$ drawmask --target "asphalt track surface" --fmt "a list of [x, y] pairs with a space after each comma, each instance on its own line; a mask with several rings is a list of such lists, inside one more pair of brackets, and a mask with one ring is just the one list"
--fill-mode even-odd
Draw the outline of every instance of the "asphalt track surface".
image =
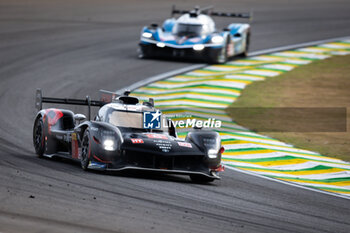
[[[192, 184], [187, 177], [150, 174], [108, 174], [81, 171], [79, 165], [68, 161], [40, 159], [35, 156], [31, 140], [31, 134], [34, 115], [34, 94], [36, 88], [42, 88], [45, 95], [60, 97], [84, 98], [87, 93], [97, 98], [97, 89], [116, 90], [148, 77], [194, 64], [178, 61], [138, 60], [136, 50], [141, 26], [168, 18], [172, 2], [160, 0], [140, 1], [94, 0], [28, 0], [0, 0], [0, 203], [0, 232], [350, 232], [350, 200], [298, 188], [229, 170], [224, 172], [221, 180], [209, 185]], [[252, 0], [226, 1], [177, 1], [184, 8], [199, 4], [215, 4], [217, 10], [254, 10], [254, 21], [252, 25], [252, 51], [297, 43], [350, 35], [350, 2], [345, 0], [324, 0], [294, 1], [270, 0], [266, 1]], [[75, 110], [85, 113], [85, 109], [75, 108]], [[231, 21], [219, 19], [220, 23]]]

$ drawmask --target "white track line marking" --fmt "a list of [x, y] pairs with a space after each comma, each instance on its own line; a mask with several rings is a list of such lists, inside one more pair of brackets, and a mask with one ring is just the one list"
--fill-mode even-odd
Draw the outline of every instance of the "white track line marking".
[[280, 183], [296, 187], [312, 191], [320, 193], [325, 194], [350, 200], [350, 196], [347, 196], [335, 193], [324, 191], [318, 189], [310, 188], [306, 186], [300, 185], [298, 184], [272, 178], [255, 173], [247, 171], [232, 167], [228, 166], [225, 166], [225, 168], [233, 170], [239, 172], [254, 176]]

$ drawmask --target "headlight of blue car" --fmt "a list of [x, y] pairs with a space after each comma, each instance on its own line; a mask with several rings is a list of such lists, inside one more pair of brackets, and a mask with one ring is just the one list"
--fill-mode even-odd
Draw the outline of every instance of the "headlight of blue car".
[[221, 44], [224, 40], [224, 38], [223, 37], [219, 35], [216, 35], [211, 38], [211, 42], [215, 44]]
[[143, 32], [142, 35], [143, 38], [147, 38], [148, 39], [152, 37], [152, 33], [148, 32]]

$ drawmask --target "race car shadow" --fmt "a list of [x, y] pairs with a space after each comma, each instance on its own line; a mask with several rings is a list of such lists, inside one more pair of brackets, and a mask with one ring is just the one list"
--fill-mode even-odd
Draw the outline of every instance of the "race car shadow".
[[[157, 57], [153, 57], [141, 58], [141, 60], [146, 60], [144, 61], [152, 60], [160, 62], [162, 61], [177, 62], [190, 63], [197, 64], [201, 64], [214, 65], [217, 63], [211, 63], [203, 59], [188, 58], [178, 57], [167, 57], [155, 56]], [[228, 58], [226, 62], [228, 62], [238, 60], [244, 58], [243, 56], [237, 55], [237, 56], [229, 58]]]
[[193, 63], [197, 64], [200, 63], [205, 63], [205, 61], [198, 59], [185, 58], [177, 57], [146, 57], [148, 58], [143, 58], [141, 59], [146, 61], [151, 60], [152, 60], [160, 62], [163, 61], [176, 62]]
[[[113, 171], [106, 171], [92, 170], [82, 171], [80, 167], [80, 162], [60, 157], [54, 157], [50, 158], [44, 157], [40, 159], [45, 165], [52, 168], [59, 169], [54, 163], [64, 165], [66, 168], [61, 167], [61, 169], [68, 169], [70, 170], [68, 166], [77, 171], [77, 172], [81, 171], [82, 172], [92, 173], [98, 175], [104, 175], [120, 177], [127, 178], [160, 181], [182, 183], [206, 185], [214, 185], [214, 183], [207, 183], [193, 182], [188, 175], [180, 175], [170, 174], [164, 173], [160, 171], [151, 171], [135, 170]], [[50, 164], [45, 163], [50, 161]]]
[[133, 170], [126, 170], [124, 171], [95, 171], [91, 171], [91, 172], [109, 175], [128, 178], [134, 178], [148, 180], [153, 180], [164, 181], [180, 183], [186, 183], [204, 185], [214, 185], [215, 183], [206, 182], [202, 182], [198, 181], [199, 182], [192, 181], [188, 175], [184, 175], [170, 174], [164, 173], [161, 171], [155, 171]]
[[[167, 174], [161, 172], [147, 171], [130, 170], [126, 171], [121, 171], [115, 172], [109, 171], [101, 172], [108, 175], [122, 177], [129, 178], [133, 178], [149, 180], [167, 181], [171, 182], [184, 183], [192, 183], [188, 176], [181, 176], [177, 175]], [[98, 173], [98, 171], [93, 171], [94, 173]]]

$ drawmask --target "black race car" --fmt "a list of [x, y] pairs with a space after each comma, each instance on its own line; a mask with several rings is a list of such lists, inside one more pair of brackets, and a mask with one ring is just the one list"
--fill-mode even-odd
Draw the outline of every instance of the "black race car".
[[[43, 97], [41, 90], [37, 90], [36, 97], [36, 105], [38, 112], [35, 118], [33, 130], [33, 142], [36, 153], [39, 157], [43, 156], [50, 157], [62, 157], [80, 161], [81, 167], [85, 170], [89, 169], [100, 170], [118, 171], [131, 169], [138, 170], [158, 171], [169, 173], [189, 175], [194, 182], [210, 182], [220, 177], [216, 174], [224, 169], [221, 163], [221, 155], [223, 151], [219, 134], [216, 132], [199, 129], [193, 129], [183, 141], [178, 138], [172, 121], [165, 119], [155, 127], [151, 122], [155, 119], [149, 119], [148, 125], [145, 125], [146, 116], [153, 118], [160, 118], [160, 111], [154, 108], [153, 98], [141, 105], [137, 98], [129, 96], [130, 91], [119, 96], [114, 93], [103, 91], [101, 100], [79, 99], [68, 99]], [[68, 104], [75, 105], [87, 105], [89, 112], [89, 120], [82, 114], [75, 114], [69, 110], [52, 108], [42, 109], [42, 103]], [[91, 106], [100, 107], [94, 120], [90, 120]]]

